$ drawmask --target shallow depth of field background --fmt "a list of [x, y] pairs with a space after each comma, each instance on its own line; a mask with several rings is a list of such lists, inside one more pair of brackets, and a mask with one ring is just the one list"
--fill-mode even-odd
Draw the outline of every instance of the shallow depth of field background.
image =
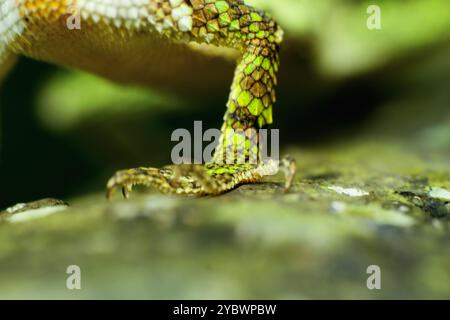
[[[449, 108], [450, 103], [449, 6], [446, 0], [418, 1], [377, 1], [382, 9], [382, 29], [369, 31], [366, 26], [368, 1], [307, 1], [289, 0], [277, 1], [254, 1], [256, 5], [266, 8], [275, 15], [286, 31], [286, 42], [283, 49], [278, 102], [274, 110], [275, 126], [281, 130], [281, 140], [284, 146], [315, 147], [352, 141], [368, 134], [384, 139], [406, 139], [419, 148], [425, 147], [434, 150], [448, 149], [450, 139]], [[119, 86], [83, 73], [71, 71], [22, 58], [1, 89], [0, 207], [49, 196], [69, 197], [103, 188], [105, 180], [117, 169], [146, 164], [160, 166], [170, 162], [170, 133], [177, 128], [193, 129], [193, 120], [203, 120], [205, 128], [220, 127], [234, 66], [229, 64], [229, 74], [219, 74], [211, 69], [211, 77], [224, 77], [224, 89], [201, 96], [194, 92], [188, 97], [171, 92]], [[142, 71], [152, 72], [150, 67]]]
[[[144, 165], [161, 166], [170, 163], [171, 132], [179, 127], [193, 130], [194, 120], [202, 120], [204, 128], [220, 127], [235, 65], [225, 60], [210, 76], [223, 78], [223, 86], [208, 90], [208, 79], [192, 79], [204, 83], [200, 90], [165, 90], [119, 85], [85, 73], [22, 58], [0, 88], [0, 210], [17, 203], [52, 197], [75, 203], [73, 213], [18, 225], [0, 224], [0, 296], [13, 297], [269, 298], [450, 298], [449, 226], [450, 154], [450, 5], [448, 0], [373, 1], [323, 0], [254, 0], [249, 2], [270, 11], [285, 29], [285, 43], [282, 50], [277, 104], [274, 108], [274, 127], [280, 129], [282, 154], [291, 153], [297, 158], [299, 174], [293, 194], [283, 195], [272, 184], [244, 187], [236, 192], [215, 199], [174, 199], [152, 193], [152, 198], [109, 204], [102, 198], [106, 181], [116, 170]], [[87, 289], [80, 293], [64, 292], [64, 266], [75, 262], [86, 268]], [[384, 273], [383, 292], [369, 292], [365, 287], [365, 266], [379, 263]], [[368, 30], [366, 9], [374, 3], [381, 7], [382, 30]], [[368, 190], [369, 196], [356, 198], [334, 192], [336, 186]], [[149, 66], [141, 72], [152, 72]]]

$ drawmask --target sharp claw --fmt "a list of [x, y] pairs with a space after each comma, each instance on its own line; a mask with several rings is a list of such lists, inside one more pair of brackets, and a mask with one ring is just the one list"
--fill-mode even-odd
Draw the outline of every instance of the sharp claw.
[[286, 180], [284, 188], [284, 192], [288, 192], [292, 185], [296, 172], [296, 161], [293, 157], [289, 156], [288, 156], [283, 159], [282, 160], [282, 167], [285, 177]]
[[132, 185], [126, 184], [128, 185], [123, 185], [122, 188], [122, 192], [123, 196], [125, 199], [129, 199], [129, 194], [131, 193], [132, 189]]
[[106, 198], [109, 200], [111, 200], [116, 190], [117, 186], [115, 177], [114, 177], [110, 179], [109, 180], [107, 184]]

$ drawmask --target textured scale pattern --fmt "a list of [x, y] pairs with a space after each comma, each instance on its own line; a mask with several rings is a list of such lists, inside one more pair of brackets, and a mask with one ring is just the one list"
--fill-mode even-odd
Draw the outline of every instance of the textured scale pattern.
[[[272, 108], [276, 100], [275, 90], [279, 65], [279, 49], [284, 32], [270, 16], [247, 5], [242, 0], [0, 0], [0, 76], [5, 73], [15, 55], [23, 55], [48, 62], [72, 66], [112, 78], [117, 69], [124, 69], [125, 77], [132, 78], [146, 72], [145, 68], [155, 62], [149, 57], [160, 52], [167, 53], [168, 42], [177, 47], [193, 42], [231, 48], [239, 51], [241, 56], [235, 72], [222, 128], [222, 135], [212, 163], [201, 165], [170, 166], [160, 169], [142, 167], [118, 172], [108, 183], [108, 195], [121, 186], [125, 193], [134, 185], [157, 186], [161, 191], [182, 194], [219, 194], [232, 189], [241, 184], [261, 181], [264, 176], [275, 173], [280, 165], [278, 161], [258, 162], [251, 164], [224, 164], [226, 152], [244, 155], [246, 160], [259, 157], [258, 136], [252, 129], [264, 128], [272, 124]], [[288, 169], [287, 180], [292, 181], [296, 166], [291, 160], [285, 163]], [[166, 74], [171, 74], [171, 63], [163, 66], [168, 70], [159, 74], [163, 83]], [[237, 136], [230, 141], [226, 133], [228, 129], [238, 130]], [[110, 68], [112, 64], [122, 67]]]
[[6, 61], [9, 57], [9, 54], [7, 52], [7, 48], [10, 46], [14, 47], [16, 39], [22, 34], [25, 28], [25, 24], [21, 17], [19, 7], [16, 0], [4, 0], [0, 2], [0, 69], [2, 63], [6, 63]]

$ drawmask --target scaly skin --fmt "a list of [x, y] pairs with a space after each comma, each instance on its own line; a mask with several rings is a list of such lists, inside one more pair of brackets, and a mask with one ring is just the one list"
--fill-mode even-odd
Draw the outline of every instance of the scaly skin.
[[[143, 167], [118, 172], [107, 182], [108, 198], [120, 187], [126, 197], [133, 185], [154, 186], [166, 193], [208, 195], [219, 194], [230, 190], [243, 183], [255, 183], [278, 170], [280, 163], [274, 160], [264, 161], [259, 157], [258, 136], [251, 133], [251, 129], [264, 128], [272, 123], [272, 107], [276, 100], [275, 89], [279, 64], [279, 47], [282, 41], [283, 31], [267, 14], [244, 4], [242, 0], [0, 0], [0, 76], [5, 73], [15, 55], [19, 54], [54, 63], [73, 66], [111, 78], [124, 80], [116, 74], [117, 69], [128, 70], [129, 78], [145, 72], [141, 67], [156, 64], [150, 57], [159, 51], [163, 52], [167, 42], [180, 46], [191, 42], [204, 43], [238, 50], [241, 54], [232, 85], [222, 128], [222, 136], [211, 163], [200, 165], [167, 166], [161, 169]], [[281, 162], [286, 169], [287, 182], [286, 189], [290, 187], [295, 171], [295, 163], [291, 158]], [[245, 156], [246, 164], [224, 164], [225, 156], [231, 147], [232, 154]], [[227, 129], [239, 130], [232, 143], [224, 133]], [[259, 160], [251, 165], [248, 160], [255, 157]], [[134, 73], [131, 65], [138, 65], [139, 69]], [[79, 20], [81, 29], [73, 28]], [[254, 143], [245, 143], [245, 139], [251, 139]]]

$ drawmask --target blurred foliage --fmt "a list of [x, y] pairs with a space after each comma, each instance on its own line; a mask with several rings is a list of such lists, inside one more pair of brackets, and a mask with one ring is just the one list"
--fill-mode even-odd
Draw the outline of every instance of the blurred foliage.
[[138, 112], [149, 108], [147, 106], [157, 106], [161, 108], [172, 110], [178, 105], [182, 103], [165, 95], [159, 94], [148, 89], [122, 86], [97, 77], [89, 74], [74, 71], [70, 73], [64, 72], [59, 72], [52, 77], [38, 95], [37, 100], [37, 110], [40, 121], [51, 129], [62, 130], [69, 130], [87, 118], [100, 113], [107, 113], [113, 116], [116, 114], [123, 114], [129, 112]]
[[[249, 0], [255, 6], [267, 8], [276, 17], [285, 30], [288, 39], [297, 38], [311, 38], [316, 48], [318, 67], [326, 75], [341, 76], [364, 71], [379, 66], [394, 57], [407, 53], [411, 50], [424, 48], [424, 47], [449, 40], [450, 34], [450, 3], [445, 0], [421, 0], [399, 1], [385, 0], [375, 1], [329, 0], [314, 1], [304, 0]], [[378, 5], [381, 9], [381, 30], [369, 30], [366, 23], [368, 18], [367, 9], [370, 5]]]

